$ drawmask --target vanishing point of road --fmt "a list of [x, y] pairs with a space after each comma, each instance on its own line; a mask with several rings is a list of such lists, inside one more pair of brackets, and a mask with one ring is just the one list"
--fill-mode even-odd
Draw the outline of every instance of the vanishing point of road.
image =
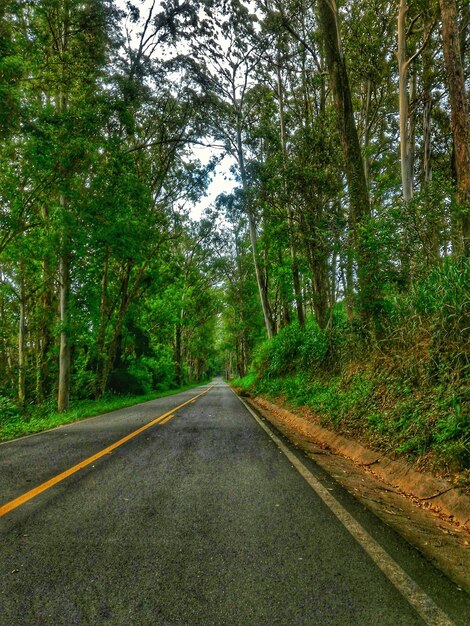
[[200, 625], [209, 626], [334, 625], [409, 626], [421, 624], [470, 624], [470, 601], [468, 595], [431, 566], [420, 554], [349, 495], [336, 482], [264, 422], [252, 414], [221, 379], [216, 379], [213, 384], [0, 445], [0, 625]]

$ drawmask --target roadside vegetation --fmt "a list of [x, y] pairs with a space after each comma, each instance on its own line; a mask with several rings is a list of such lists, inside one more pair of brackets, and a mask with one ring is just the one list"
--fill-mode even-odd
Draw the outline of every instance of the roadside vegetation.
[[[0, 425], [3, 438], [23, 434], [205, 380], [218, 366], [213, 337], [219, 307], [215, 272], [208, 259], [211, 252], [209, 238], [213, 225], [210, 219], [191, 221], [187, 207], [203, 195], [212, 165], [202, 164], [187, 147], [205, 131], [198, 111], [200, 98], [183, 72], [176, 82], [178, 69], [146, 54], [142, 46], [156, 46], [175, 20], [184, 19], [177, 10], [155, 23], [155, 11], [141, 30], [138, 6], [121, 10], [109, 0], [41, 0], [37, 2], [4, 2], [0, 10]], [[133, 33], [128, 41], [124, 36], [124, 26]]]
[[348, 321], [343, 304], [336, 305], [330, 327], [321, 330], [312, 317], [302, 329], [296, 321], [285, 327], [272, 339], [261, 344], [254, 353], [252, 370], [247, 376], [232, 381], [233, 385], [256, 395], [262, 395], [292, 407], [307, 407], [318, 418], [321, 425], [359, 439], [385, 453], [397, 453], [407, 457], [421, 467], [447, 472], [460, 472], [462, 481], [470, 477], [470, 402], [468, 382], [470, 365], [468, 344], [470, 263], [464, 260], [456, 262], [450, 259], [412, 287], [406, 295], [395, 295], [387, 300], [387, 314], [383, 316], [383, 330], [380, 339], [366, 338], [356, 320]]

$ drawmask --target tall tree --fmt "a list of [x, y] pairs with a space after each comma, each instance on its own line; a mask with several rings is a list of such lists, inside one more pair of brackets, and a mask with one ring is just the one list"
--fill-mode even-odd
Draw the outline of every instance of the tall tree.
[[337, 117], [338, 128], [344, 160], [350, 203], [351, 219], [355, 248], [357, 252], [358, 279], [361, 303], [361, 313], [366, 320], [374, 316], [378, 296], [375, 275], [376, 266], [371, 246], [368, 241], [370, 234], [369, 220], [371, 215], [369, 195], [355, 120], [349, 81], [342, 45], [339, 24], [338, 12], [335, 0], [319, 0], [318, 4], [321, 28], [325, 43], [325, 52]]
[[[260, 43], [254, 25], [256, 18], [245, 5], [237, 0], [233, 0], [217, 10], [207, 9], [208, 23], [202, 33], [195, 40], [195, 55], [204, 58], [198, 70], [200, 79], [205, 89], [212, 92], [216, 103], [212, 117], [213, 133], [216, 138], [225, 142], [226, 150], [236, 161], [245, 199], [245, 210], [247, 216], [254, 268], [267, 335], [270, 339], [276, 332], [268, 292], [268, 269], [263, 263], [259, 252], [257, 215], [258, 211], [252, 200], [247, 165], [247, 148], [245, 140], [247, 107], [246, 100], [260, 56]], [[227, 50], [222, 51], [222, 40]]]
[[441, 11], [442, 36], [451, 111], [451, 123], [454, 146], [454, 157], [457, 180], [457, 196], [461, 225], [463, 249], [468, 256], [470, 252], [470, 121], [460, 45], [460, 36], [457, 18], [456, 0], [439, 0]]

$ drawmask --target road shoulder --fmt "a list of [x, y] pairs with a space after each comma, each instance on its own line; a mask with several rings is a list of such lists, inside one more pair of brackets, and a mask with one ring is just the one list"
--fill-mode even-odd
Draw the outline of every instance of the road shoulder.
[[[316, 429], [312, 432], [311, 424], [301, 417], [260, 398], [248, 398], [243, 398], [260, 415], [271, 423], [299, 449], [326, 471], [358, 500], [421, 552], [433, 565], [442, 571], [462, 588], [470, 592], [470, 533], [468, 527], [455, 523], [454, 518], [442, 513], [430, 508], [430, 501], [421, 499], [417, 496], [402, 491], [395, 481], [389, 482], [377, 473], [374, 461], [378, 457], [377, 452], [365, 449], [362, 454], [356, 453], [356, 461], [344, 452], [337, 449], [341, 446], [334, 446]], [[357, 442], [351, 442], [350, 449], [357, 448]], [[337, 434], [325, 431], [337, 439]], [[368, 460], [361, 458], [369, 452]]]

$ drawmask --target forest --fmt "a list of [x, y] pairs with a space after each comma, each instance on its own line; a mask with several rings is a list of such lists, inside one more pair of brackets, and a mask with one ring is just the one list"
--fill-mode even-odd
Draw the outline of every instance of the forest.
[[[470, 442], [469, 392], [470, 270], [470, 124], [468, 98], [470, 69], [469, 4], [466, 0], [215, 0], [119, 1], [105, 0], [4, 0], [0, 6], [0, 425], [6, 439], [46, 415], [121, 396], [144, 397], [223, 375], [248, 391], [312, 409], [328, 425], [442, 471], [459, 471], [459, 480], [469, 480]], [[236, 180], [232, 192], [223, 193], [195, 220], [191, 209], [202, 202], [213, 179], [226, 175]]]

